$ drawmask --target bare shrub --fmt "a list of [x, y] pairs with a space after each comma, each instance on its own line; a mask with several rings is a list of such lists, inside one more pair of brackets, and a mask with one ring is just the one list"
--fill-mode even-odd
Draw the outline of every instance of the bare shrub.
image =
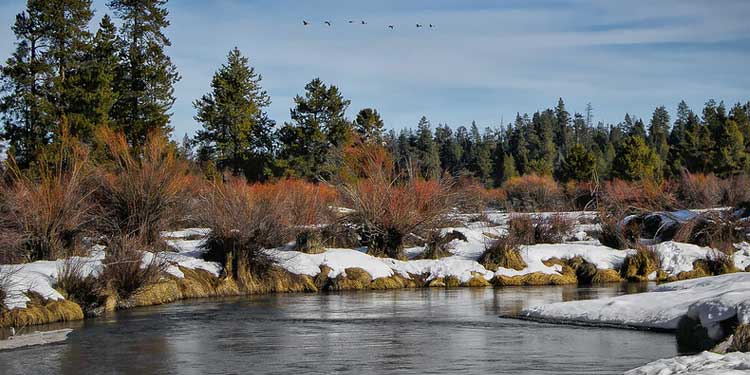
[[126, 299], [159, 280], [168, 267], [168, 262], [156, 255], [151, 256], [149, 261], [144, 262], [144, 252], [141, 251], [144, 241], [132, 236], [119, 236], [110, 240], [107, 247], [101, 276], [103, 283], [121, 298]]
[[0, 265], [0, 311], [7, 307], [5, 304], [5, 300], [9, 292], [14, 284], [13, 278], [14, 274], [18, 272], [19, 268], [15, 266], [7, 265]]
[[367, 159], [364, 176], [352, 182], [342, 181], [337, 185], [344, 201], [353, 211], [345, 216], [344, 220], [357, 226], [361, 229], [369, 241], [368, 245], [370, 254], [400, 259], [404, 259], [403, 248], [405, 237], [409, 234], [439, 228], [446, 219], [445, 215], [454, 208], [457, 201], [457, 194], [452, 190], [453, 180], [448, 177], [435, 181], [426, 181], [396, 174], [392, 163], [387, 163], [376, 154]]
[[746, 234], [750, 228], [750, 222], [736, 219], [730, 212], [724, 211], [708, 211], [697, 216], [691, 220], [683, 224], [677, 231], [673, 239], [674, 241], [690, 243], [701, 246], [707, 246], [727, 252], [732, 252], [734, 248], [732, 244], [748, 240]]
[[171, 224], [182, 219], [185, 215], [184, 210], [188, 205], [191, 188], [199, 185], [199, 180], [188, 173], [189, 167], [185, 161], [178, 158], [174, 150], [163, 135], [155, 133], [150, 135], [141, 150], [130, 148], [123, 134], [104, 128], [97, 133], [99, 141], [105, 145], [109, 160], [99, 168], [98, 175], [100, 182], [99, 200], [102, 207], [101, 215], [103, 232], [113, 235], [123, 235], [143, 238], [148, 244], [155, 243], [159, 238], [159, 233]]
[[664, 210], [672, 210], [677, 206], [675, 197], [673, 191], [673, 186], [667, 182], [658, 182], [647, 180], [631, 182], [615, 179], [606, 183], [598, 203], [599, 207], [611, 212], [627, 213], [642, 212], [650, 212]]
[[560, 187], [551, 176], [542, 176], [531, 174], [518, 177], [514, 177], [507, 181], [503, 186], [507, 196], [511, 208], [518, 210], [556, 210], [563, 207], [563, 193]]
[[575, 224], [573, 220], [561, 214], [554, 214], [543, 217], [538, 217], [534, 226], [534, 238], [536, 243], [561, 243], [568, 237], [575, 227]]
[[722, 204], [734, 207], [742, 207], [750, 210], [750, 184], [750, 175], [742, 174], [743, 175], [732, 176], [722, 181], [723, 195]]
[[564, 194], [570, 208], [576, 210], [584, 210], [591, 209], [596, 207], [596, 196], [595, 198], [596, 186], [594, 183], [581, 181], [570, 181], [563, 185]]
[[100, 280], [89, 272], [87, 263], [84, 259], [76, 257], [66, 259], [62, 264], [58, 266], [55, 288], [63, 293], [66, 298], [72, 300], [85, 307], [95, 305], [100, 302], [102, 291]]
[[713, 174], [704, 174], [698, 173], [694, 174], [684, 171], [681, 175], [678, 181], [677, 193], [680, 200], [683, 205], [689, 208], [707, 208], [717, 206], [723, 198], [722, 181]]
[[602, 245], [617, 249], [625, 249], [629, 246], [630, 242], [624, 228], [621, 224], [622, 217], [612, 214], [600, 210], [598, 216], [601, 229], [598, 235], [598, 240]]
[[274, 263], [273, 259], [263, 250], [276, 247], [294, 238], [289, 223], [289, 214], [283, 205], [279, 204], [283, 199], [284, 192], [277, 190], [267, 191], [262, 194], [242, 180], [235, 179], [224, 183], [217, 183], [201, 197], [201, 207], [199, 218], [202, 225], [212, 229], [203, 247], [208, 251], [204, 257], [208, 260], [217, 261], [224, 265], [228, 274], [236, 278], [240, 277], [241, 266], [257, 276], [264, 275]]
[[443, 235], [440, 230], [433, 230], [429, 232], [424, 252], [420, 255], [419, 259], [437, 259], [452, 256], [452, 253], [448, 250], [447, 245], [454, 240], [468, 241], [465, 235], [458, 231], [454, 230]]
[[92, 222], [93, 214], [93, 205], [90, 198], [94, 189], [90, 183], [87, 151], [74, 143], [66, 143], [58, 147], [60, 153], [50, 163], [44, 157], [28, 170], [22, 171], [11, 157], [7, 163], [10, 174], [10, 182], [0, 186], [0, 251], [2, 263], [14, 263], [24, 261], [49, 260], [82, 253], [80, 241]]

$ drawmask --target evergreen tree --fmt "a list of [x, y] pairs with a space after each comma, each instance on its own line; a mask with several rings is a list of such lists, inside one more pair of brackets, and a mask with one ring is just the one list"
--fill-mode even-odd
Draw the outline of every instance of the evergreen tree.
[[558, 103], [555, 109], [556, 127], [554, 132], [555, 142], [558, 148], [558, 155], [562, 155], [567, 151], [571, 141], [570, 128], [569, 128], [571, 120], [569, 112], [566, 109], [562, 98], [559, 98]]
[[554, 142], [554, 132], [556, 121], [555, 113], [549, 109], [542, 112], [536, 112], [532, 118], [532, 129], [527, 138], [529, 153], [529, 169], [535, 173], [542, 175], [551, 175], [553, 171], [556, 155], [557, 157], [557, 148]]
[[384, 124], [377, 110], [366, 108], [360, 111], [357, 116], [354, 123], [354, 127], [361, 140], [365, 143], [369, 143], [380, 144], [382, 141], [382, 133]]
[[566, 156], [565, 161], [562, 166], [560, 176], [560, 180], [565, 182], [570, 180], [581, 181], [590, 181], [594, 175], [596, 167], [596, 160], [594, 156], [590, 151], [586, 150], [584, 146], [580, 144], [575, 144], [570, 150]]
[[505, 182], [514, 177], [517, 177], [519, 174], [516, 168], [516, 163], [512, 155], [503, 153], [501, 155], [499, 166], [500, 164], [499, 172], [497, 180], [500, 184]]
[[352, 130], [352, 124], [344, 117], [350, 101], [343, 98], [337, 86], [327, 86], [318, 77], [306, 85], [304, 97], [298, 95], [294, 99], [295, 107], [290, 111], [292, 122], [284, 124], [277, 134], [282, 146], [277, 161], [283, 175], [303, 177], [311, 179], [322, 177], [327, 178], [331, 176], [339, 157], [341, 150], [349, 140]]
[[95, 128], [99, 126], [108, 126], [112, 107], [117, 97], [113, 87], [115, 73], [118, 63], [117, 54], [120, 47], [116, 28], [109, 15], [105, 15], [100, 22], [98, 30], [93, 39], [92, 46], [86, 50], [80, 69], [69, 80], [74, 82], [72, 90], [68, 90], [70, 132], [80, 140], [88, 143], [92, 141]]
[[439, 152], [441, 169], [448, 171], [455, 176], [459, 174], [459, 167], [463, 154], [463, 150], [460, 144], [454, 139], [452, 130], [449, 126], [445, 125], [441, 126], [438, 126], [435, 131], [435, 139]]
[[428, 179], [435, 179], [439, 177], [441, 172], [440, 167], [440, 161], [438, 149], [434, 141], [432, 131], [429, 122], [425, 116], [422, 116], [417, 127], [417, 136], [415, 145], [421, 176]]
[[618, 146], [616, 150], [616, 157], [613, 163], [613, 176], [619, 178], [626, 180], [650, 180], [660, 177], [658, 155], [649, 147], [644, 139], [637, 135], [630, 135], [623, 140]]
[[743, 135], [736, 121], [728, 118], [718, 131], [716, 141], [716, 150], [714, 153], [713, 168], [715, 173], [722, 177], [740, 174], [748, 169], [748, 155], [745, 150], [745, 143]]
[[648, 142], [650, 147], [654, 149], [660, 160], [660, 165], [665, 166], [669, 155], [669, 146], [668, 142], [670, 123], [669, 113], [663, 105], [655, 109], [650, 122], [648, 134]]
[[2, 88], [3, 96], [0, 100], [0, 110], [2, 114], [3, 127], [1, 136], [9, 145], [9, 152], [14, 155], [19, 166], [24, 167], [29, 165], [44, 146], [50, 142], [52, 133], [56, 128], [56, 120], [52, 115], [54, 106], [51, 101], [52, 95], [49, 77], [54, 77], [54, 68], [46, 54], [46, 22], [43, 10], [45, 0], [29, 0], [25, 11], [17, 15], [12, 30], [16, 37], [16, 49], [1, 70]]
[[251, 181], [265, 180], [271, 173], [272, 151], [272, 134], [275, 123], [269, 120], [264, 111], [270, 104], [270, 98], [261, 86], [262, 77], [250, 66], [247, 58], [235, 47], [228, 55], [227, 60], [214, 75], [211, 82], [211, 92], [193, 102], [198, 114], [194, 117], [204, 128], [198, 131], [195, 140], [201, 149], [200, 153], [202, 157], [212, 161], [221, 170], [229, 169], [235, 174], [243, 173]]
[[168, 0], [110, 0], [109, 5], [122, 22], [120, 33], [122, 44], [120, 54], [120, 62], [113, 86], [118, 95], [111, 114], [111, 118], [116, 128], [123, 130], [130, 144], [136, 146], [141, 145], [150, 132], [159, 132], [166, 135], [171, 133], [169, 112], [175, 100], [173, 86], [180, 78], [175, 66], [164, 50], [171, 45], [163, 30], [169, 26], [168, 12], [165, 7]]

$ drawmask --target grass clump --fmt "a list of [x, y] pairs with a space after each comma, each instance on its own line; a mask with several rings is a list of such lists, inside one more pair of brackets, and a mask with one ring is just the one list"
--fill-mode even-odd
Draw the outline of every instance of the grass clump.
[[499, 268], [505, 268], [517, 270], [524, 270], [527, 266], [520, 253], [518, 240], [511, 235], [506, 235], [495, 241], [492, 245], [487, 248], [478, 261], [487, 269], [495, 271]]
[[717, 250], [711, 250], [704, 259], [697, 260], [694, 264], [694, 268], [701, 268], [709, 275], [719, 275], [737, 272], [739, 271], [735, 265], [732, 256]]
[[731, 345], [729, 350], [736, 352], [750, 352], [750, 324], [742, 324], [738, 325], [734, 332]]
[[74, 257], [66, 259], [58, 268], [55, 288], [67, 299], [72, 300], [82, 306], [85, 310], [89, 310], [102, 302], [102, 298], [103, 292], [100, 280], [90, 272], [88, 264], [80, 258]]
[[142, 251], [143, 241], [137, 238], [129, 236], [120, 236], [110, 240], [107, 247], [101, 277], [102, 283], [124, 301], [137, 293], [159, 281], [168, 266], [167, 262], [155, 255], [148, 256]]
[[424, 252], [418, 257], [421, 259], [438, 259], [451, 256], [453, 255], [446, 246], [454, 240], [468, 241], [464, 234], [455, 230], [444, 234], [439, 230], [433, 230], [428, 233], [426, 246]]
[[640, 245], [636, 247], [636, 253], [628, 255], [624, 260], [620, 270], [620, 273], [623, 278], [632, 281], [647, 281], [650, 274], [657, 272], [661, 269], [661, 259], [658, 253], [652, 248]]
[[673, 239], [673, 241], [691, 243], [700, 246], [705, 246], [720, 250], [729, 253], [733, 252], [734, 248], [733, 244], [745, 241], [747, 240], [747, 234], [750, 230], [750, 225], [746, 222], [735, 217], [729, 212], [721, 212], [709, 211], [702, 214], [683, 224], [677, 231]]

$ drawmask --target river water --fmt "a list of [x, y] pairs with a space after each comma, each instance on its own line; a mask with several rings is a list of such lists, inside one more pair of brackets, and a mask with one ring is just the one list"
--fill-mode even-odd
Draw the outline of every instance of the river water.
[[78, 322], [44, 326], [35, 329], [76, 328], [66, 343], [47, 346], [0, 352], [0, 374], [306, 374], [310, 373], [399, 374], [429, 373], [434, 374], [617, 374], [659, 358], [675, 356], [677, 352], [674, 334], [600, 328], [563, 326], [502, 318], [498, 316], [516, 313], [523, 307], [548, 302], [594, 298], [641, 291], [631, 285], [598, 287], [555, 286], [545, 287], [429, 289], [304, 294], [282, 294], [232, 298], [192, 300], [119, 312], [110, 316]]

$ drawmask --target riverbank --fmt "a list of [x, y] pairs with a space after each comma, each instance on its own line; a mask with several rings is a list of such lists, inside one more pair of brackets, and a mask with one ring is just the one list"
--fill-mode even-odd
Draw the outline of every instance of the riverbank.
[[[266, 251], [276, 262], [275, 266], [262, 276], [242, 274], [235, 279], [225, 274], [221, 264], [203, 260], [202, 245], [208, 230], [197, 228], [162, 233], [165, 243], [175, 251], [144, 252], [144, 265], [155, 256], [170, 263], [159, 281], [124, 299], [113, 293], [105, 293], [102, 303], [90, 306], [80, 305], [66, 298], [56, 285], [59, 272], [67, 261], [42, 261], [16, 266], [0, 266], [12, 274], [9, 292], [3, 302], [5, 307], [0, 314], [0, 327], [21, 326], [82, 319], [115, 310], [173, 302], [181, 299], [270, 293], [315, 292], [334, 290], [419, 288], [428, 287], [501, 287], [527, 285], [552, 285], [624, 282], [621, 269], [627, 257], [636, 254], [636, 250], [617, 250], [606, 247], [590, 237], [592, 212], [566, 213], [577, 222], [567, 243], [520, 246], [519, 253], [525, 266], [520, 269], [502, 268], [488, 270], [477, 261], [494, 240], [507, 232], [508, 214], [489, 214], [486, 221], [470, 221], [464, 218], [465, 226], [441, 229], [445, 233], [457, 231], [465, 238], [452, 240], [447, 246], [450, 256], [438, 259], [419, 259], [425, 247], [406, 248], [407, 260], [374, 257], [366, 254], [366, 249], [328, 249], [316, 254], [294, 251], [292, 246]], [[655, 252], [662, 257], [662, 269], [650, 276], [655, 281], [657, 273], [664, 280], [705, 275], [694, 270], [696, 262], [708, 256], [712, 250], [692, 245], [668, 242], [654, 246]], [[80, 257], [73, 259], [80, 264], [84, 276], [96, 276], [101, 269], [105, 248], [94, 247], [89, 257]], [[750, 246], [742, 244], [734, 256], [734, 263], [745, 265], [750, 257]]]

